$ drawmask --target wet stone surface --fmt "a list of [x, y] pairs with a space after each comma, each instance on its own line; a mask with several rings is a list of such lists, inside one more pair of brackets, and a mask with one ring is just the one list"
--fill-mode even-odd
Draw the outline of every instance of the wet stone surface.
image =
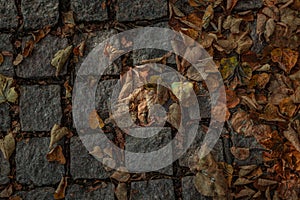
[[131, 186], [130, 199], [135, 200], [141, 200], [139, 199], [150, 200], [154, 199], [157, 200], [161, 199], [170, 200], [175, 200], [175, 196], [174, 192], [173, 183], [171, 179], [162, 179], [158, 180], [152, 180], [148, 181], [136, 182], [131, 183]]
[[117, 13], [116, 17], [118, 21], [128, 21], [147, 20], [151, 20], [166, 17], [168, 13], [168, 10], [167, 1], [161, 0], [151, 0], [153, 1], [147, 0], [142, 1], [138, 0], [121, 0], [119, 1], [118, 2], [117, 9]]
[[[11, 1], [1, 0], [0, 3], [0, 29], [7, 29], [16, 28], [18, 24], [17, 13], [17, 9], [15, 3]], [[1, 42], [0, 44], [1, 46]]]
[[108, 183], [106, 187], [97, 189], [92, 191], [88, 191], [88, 188], [81, 186], [76, 184], [68, 187], [66, 197], [65, 199], [68, 200], [97, 200], [101, 199], [106, 200], [114, 200], [114, 185], [110, 183]]
[[[67, 47], [68, 46], [68, 42], [66, 38], [62, 39], [51, 35], [49, 35], [36, 44], [34, 49], [31, 55], [22, 61], [16, 68], [16, 76], [24, 78], [36, 78], [55, 77], [56, 68], [50, 64], [55, 54], [58, 51]], [[65, 75], [67, 71], [67, 67], [65, 66], [58, 75]], [[24, 38], [24, 41], [29, 41], [29, 38]], [[23, 48], [25, 44], [23, 41]]]
[[6, 132], [8, 129], [9, 131], [11, 120], [9, 113], [9, 105], [7, 104], [0, 104], [0, 131]]
[[[70, 148], [71, 156], [71, 164], [70, 168], [72, 177], [74, 179], [104, 179], [109, 177], [111, 173], [111, 172], [106, 171], [103, 164], [90, 154], [89, 153], [89, 152], [83, 144], [79, 137], [72, 137], [71, 140]], [[91, 143], [95, 142], [93, 137], [89, 138], [88, 139], [91, 147], [95, 146]]]
[[46, 158], [46, 154], [48, 153], [49, 149], [50, 138], [33, 138], [28, 141], [22, 141], [17, 143], [16, 148], [16, 178], [19, 183], [29, 185], [34, 184], [32, 185], [41, 186], [46, 185], [57, 184], [60, 180], [64, 173], [64, 166], [56, 163], [49, 163]]
[[185, 200], [209, 200], [212, 198], [206, 197], [204, 196], [199, 193], [194, 186], [194, 177], [192, 176], [182, 177], [182, 199]]
[[21, 95], [20, 96], [20, 109], [21, 107], [20, 115], [21, 127], [23, 131], [50, 131], [55, 123], [60, 123], [62, 116], [61, 104], [60, 97], [60, 86], [56, 85], [42, 86], [35, 85], [33, 86], [21, 86], [20, 91]]
[[[125, 150], [130, 152], [137, 153], [149, 153], [160, 150], [162, 148], [166, 145], [172, 140], [171, 129], [167, 128], [162, 128], [148, 127], [146, 128], [135, 128], [131, 129], [129, 134], [133, 134], [133, 136], [129, 135], [126, 135]], [[159, 161], [171, 161], [172, 157], [172, 148], [170, 151], [164, 150], [168, 153], [163, 157], [153, 157], [152, 160], [143, 160], [143, 157], [140, 161], [139, 159], [132, 156], [128, 157], [125, 162], [126, 166], [129, 166], [138, 170], [139, 166], [137, 163], [143, 164], [139, 167], [143, 167], [145, 165], [151, 166]], [[165, 174], [172, 175], [173, 171], [172, 165], [170, 165], [156, 171]], [[144, 138], [138, 138], [138, 134], [146, 134], [150, 137]], [[154, 135], [151, 138], [150, 135]]]
[[106, 1], [104, 0], [72, 0], [71, 3], [71, 9], [75, 12], [76, 18], [79, 21], [104, 21], [108, 19], [108, 14], [106, 6]]
[[9, 161], [7, 161], [4, 157], [2, 153], [0, 153], [0, 170], [1, 168], [0, 173], [0, 185], [8, 184], [9, 180], [8, 176], [10, 172], [10, 165]]
[[[12, 56], [2, 56], [4, 57], [4, 61], [0, 66], [0, 74], [7, 76], [14, 76], [14, 70], [12, 62], [13, 58]], [[13, 53], [13, 47], [11, 43], [11, 36], [13, 35], [7, 34], [0, 34], [0, 52], [3, 51], [8, 51], [12, 53]], [[1, 25], [1, 21], [0, 23]]]
[[53, 26], [58, 22], [59, 16], [59, 1], [57, 0], [22, 0], [21, 3], [21, 11], [23, 15], [24, 19], [24, 28], [27, 29], [40, 29], [47, 25]]
[[25, 191], [17, 192], [16, 196], [18, 196], [22, 198], [22, 200], [51, 200], [53, 199], [53, 195], [55, 191], [55, 189], [51, 187], [44, 187], [40, 188], [34, 189], [30, 191]]

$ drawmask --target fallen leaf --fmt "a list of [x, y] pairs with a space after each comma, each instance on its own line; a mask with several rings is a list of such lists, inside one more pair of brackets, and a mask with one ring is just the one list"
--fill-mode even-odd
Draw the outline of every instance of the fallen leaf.
[[69, 132], [68, 128], [64, 127], [60, 127], [60, 125], [56, 124], [52, 127], [51, 131], [50, 135], [51, 135], [50, 143], [49, 145], [49, 149], [52, 149], [54, 144], [61, 140], [64, 136], [66, 136], [70, 134], [70, 130]]
[[22, 54], [24, 58], [29, 57], [27, 56], [31, 55], [32, 52], [34, 48], [34, 44], [35, 44], [33, 40], [28, 40], [30, 41], [27, 41], [23, 50], [23, 53]]
[[0, 139], [0, 150], [2, 151], [3, 155], [6, 160], [9, 160], [10, 156], [11, 156], [15, 149], [15, 140], [12, 132], [9, 133], [9, 134], [4, 137], [4, 139]]
[[234, 55], [233, 57], [227, 58], [223, 58], [220, 63], [221, 66], [220, 71], [223, 78], [223, 79], [227, 79], [234, 74], [235, 69], [238, 65], [239, 63], [236, 57]]
[[115, 194], [118, 200], [125, 200], [129, 199], [127, 197], [127, 185], [124, 183], [119, 183], [116, 188], [115, 190]]
[[271, 37], [275, 30], [275, 26], [276, 24], [274, 20], [275, 19], [270, 18], [272, 19], [268, 19], [266, 23], [266, 27], [264, 32], [264, 36], [267, 42], [271, 41], [270, 40], [269, 38]]
[[213, 6], [210, 4], [206, 9], [204, 14], [202, 18], [202, 26], [205, 30], [208, 27], [210, 22], [213, 18], [214, 17], [214, 13]]
[[246, 178], [239, 177], [234, 183], [233, 185], [236, 186], [246, 185], [255, 182], [252, 180], [250, 180]]
[[171, 85], [171, 89], [175, 96], [178, 98], [182, 105], [186, 107], [194, 105], [196, 102], [193, 101], [194, 98], [191, 98], [193, 93], [194, 93], [193, 86], [194, 85], [190, 82], [173, 82]]
[[259, 89], [264, 89], [268, 82], [269, 82], [270, 78], [270, 74], [266, 73], [260, 73], [262, 74], [257, 74], [253, 75], [253, 77], [251, 79], [249, 85], [248, 83], [248, 87], [252, 89], [253, 87], [257, 87]]
[[238, 159], [239, 160], [247, 160], [245, 159], [249, 158], [250, 154], [249, 148], [233, 147], [231, 147], [230, 150], [234, 157]]
[[0, 53], [0, 67], [4, 61], [4, 57], [2, 53]]
[[126, 182], [130, 179], [130, 175], [128, 171], [123, 167], [122, 168], [118, 168], [117, 171], [114, 172], [110, 177], [120, 182]]
[[0, 198], [8, 198], [12, 195], [13, 191], [13, 185], [10, 185], [8, 186], [3, 190], [0, 192]]
[[105, 125], [103, 121], [100, 117], [97, 112], [97, 110], [94, 110], [90, 113], [89, 118], [89, 124], [90, 128], [94, 129], [99, 128], [97, 127], [103, 128]]
[[67, 81], [64, 83], [64, 87], [66, 91], [65, 97], [67, 98], [71, 98], [72, 96], [72, 88], [69, 84], [69, 81]]
[[76, 57], [77, 56], [83, 57], [85, 48], [86, 46], [86, 42], [84, 41], [83, 40], [80, 44], [73, 49], [73, 53]]
[[67, 181], [68, 177], [62, 177], [62, 178], [54, 194], [54, 199], [56, 200], [65, 198], [65, 193], [67, 186]]
[[234, 8], [238, 1], [239, 0], [227, 0], [226, 6], [226, 10], [230, 11]]
[[[239, 199], [243, 198], [247, 199], [251, 198], [256, 192], [252, 189], [248, 188], [250, 187], [245, 187], [245, 189], [243, 189], [238, 193], [233, 196], [237, 199]], [[248, 198], [246, 198], [247, 196]]]
[[13, 65], [16, 66], [20, 64], [23, 60], [23, 55], [22, 54], [18, 54], [16, 58], [13, 62]]
[[252, 134], [252, 127], [254, 124], [252, 120], [249, 117], [248, 113], [240, 109], [238, 111], [234, 113], [230, 121], [231, 124], [233, 128], [236, 132], [240, 134], [244, 134], [246, 136], [251, 136]]
[[296, 150], [300, 152], [300, 146], [299, 133], [297, 133], [292, 127], [290, 123], [289, 126], [287, 130], [283, 131], [283, 133], [286, 139], [294, 146]]
[[16, 88], [12, 86], [14, 82], [13, 79], [14, 78], [7, 77], [0, 74], [0, 103], [2, 103], [7, 102], [7, 101], [11, 103], [15, 103], [17, 101], [18, 97], [18, 95], [15, 89]]
[[65, 156], [63, 155], [63, 151], [61, 146], [59, 145], [57, 146], [50, 151], [46, 156], [46, 157], [49, 162], [53, 162], [55, 161], [59, 163], [60, 164], [64, 165], [66, 162]]
[[70, 55], [72, 51], [73, 46], [71, 45], [62, 50], [60, 50], [55, 54], [53, 59], [51, 61], [51, 65], [56, 68], [56, 76], [58, 76], [60, 72], [63, 68]]
[[235, 18], [230, 15], [228, 16], [227, 17], [223, 23], [223, 28], [226, 29], [230, 29], [231, 33], [238, 34], [240, 31], [240, 25], [243, 20], [240, 18]]
[[174, 104], [170, 105], [168, 115], [168, 122], [177, 129], [179, 129], [181, 122], [181, 110], [180, 106], [176, 103], [172, 103]]
[[274, 185], [278, 183], [279, 182], [271, 180], [259, 178], [258, 181], [258, 185], [261, 186], [265, 186], [263, 187]]
[[273, 62], [277, 62], [278, 63], [280, 68], [284, 70], [286, 73], [290, 73], [291, 69], [296, 65], [299, 53], [299, 52], [290, 49], [284, 48], [286, 49], [277, 48], [275, 49], [273, 49], [271, 53], [271, 57]]
[[283, 99], [279, 104], [279, 107], [280, 113], [291, 118], [292, 117], [293, 117], [297, 110], [298, 106], [296, 106], [291, 98], [287, 98]]
[[236, 91], [231, 90], [227, 89], [229, 90], [226, 90], [226, 97], [227, 103], [227, 107], [231, 109], [231, 108], [235, 108], [240, 102], [240, 100], [237, 96], [235, 92]]

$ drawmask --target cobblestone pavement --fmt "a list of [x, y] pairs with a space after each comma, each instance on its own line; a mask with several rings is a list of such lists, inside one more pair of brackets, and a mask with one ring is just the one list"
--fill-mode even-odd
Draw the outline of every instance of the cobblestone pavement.
[[[12, 1], [0, 0], [0, 52], [5, 52], [4, 61], [0, 66], [0, 74], [14, 78], [19, 96], [17, 103], [0, 103], [0, 126], [1, 138], [12, 131], [16, 133], [16, 149], [8, 161], [0, 154], [0, 192], [0, 199], [6, 199], [19, 197], [25, 200], [41, 199], [54, 199], [53, 195], [62, 177], [68, 177], [65, 199], [117, 199], [115, 192], [118, 185], [118, 181], [110, 177], [114, 171], [106, 168], [87, 151], [78, 137], [77, 131], [73, 126], [70, 98], [66, 98], [66, 81], [72, 88], [78, 68], [88, 53], [99, 43], [110, 36], [123, 30], [141, 26], [149, 26], [168, 27], [168, 2], [164, 0], [53, 0], [21, 0]], [[188, 167], [188, 157], [193, 154], [203, 138], [204, 132], [200, 127], [196, 139], [186, 154], [171, 165], [156, 172], [151, 172], [143, 174], [131, 174], [131, 179], [125, 183], [127, 199], [210, 199], [198, 193], [193, 184], [193, 174]], [[119, 77], [122, 70], [122, 63], [138, 64], [142, 60], [162, 56], [164, 52], [154, 50], [134, 52], [124, 56], [113, 65], [109, 67], [104, 77], [105, 82], [99, 84], [97, 91], [97, 104], [96, 108], [102, 118], [108, 117], [107, 100], [115, 83], [114, 79]], [[261, 158], [259, 152], [254, 152], [248, 159], [242, 162], [234, 159], [229, 150], [232, 143], [239, 143], [238, 146], [259, 149], [254, 142], [240, 136], [234, 137], [235, 142], [227, 138], [228, 132], [224, 129], [222, 136], [217, 143], [213, 151], [213, 155], [218, 161], [235, 162], [241, 165], [258, 164]], [[69, 128], [73, 132], [73, 137], [64, 139], [59, 142], [67, 161], [64, 165], [47, 161], [46, 156], [49, 150], [50, 134], [51, 129], [56, 123]], [[145, 143], [129, 136], [125, 138], [125, 149], [132, 151], [146, 152], [164, 145], [172, 138], [172, 131], [166, 128], [164, 135], [160, 135]], [[86, 50], [83, 57], [72, 54], [57, 77], [55, 67], [49, 64], [57, 51], [70, 45], [77, 46], [84, 40], [86, 40]], [[47, 36], [35, 44], [30, 56], [24, 57], [22, 62], [14, 66], [13, 62], [19, 53], [20, 55], [29, 42], [36, 39], [38, 30], [50, 25], [51, 31]], [[204, 118], [201, 122], [202, 127], [208, 126], [209, 118], [209, 99], [207, 90], [199, 97], [199, 105]], [[72, 29], [63, 19], [63, 13], [74, 10], [76, 27]], [[257, 0], [255, 4], [247, 5], [238, 3], [235, 9], [244, 10], [244, 6], [251, 7], [255, 10], [262, 5], [262, 0]], [[113, 125], [107, 130], [109, 137], [113, 140], [117, 138]], [[175, 59], [171, 57], [166, 62], [171, 65], [175, 65]], [[183, 8], [187, 1], [182, 0]]]

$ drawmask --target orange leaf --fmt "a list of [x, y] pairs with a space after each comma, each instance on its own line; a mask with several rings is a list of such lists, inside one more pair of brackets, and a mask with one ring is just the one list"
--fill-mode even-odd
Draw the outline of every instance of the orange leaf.
[[61, 181], [60, 181], [59, 185], [54, 194], [54, 199], [63, 199], [65, 196], [65, 192], [67, 185], [67, 177], [62, 177]]
[[90, 113], [89, 118], [89, 124], [90, 128], [95, 129], [98, 127], [103, 128], [105, 125], [103, 121], [98, 114], [96, 110], [94, 110]]
[[53, 162], [56, 161], [60, 164], [63, 164], [63, 166], [66, 162], [65, 156], [63, 155], [62, 148], [59, 144], [58, 146], [57, 146], [50, 151], [46, 156], [46, 157], [49, 162]]

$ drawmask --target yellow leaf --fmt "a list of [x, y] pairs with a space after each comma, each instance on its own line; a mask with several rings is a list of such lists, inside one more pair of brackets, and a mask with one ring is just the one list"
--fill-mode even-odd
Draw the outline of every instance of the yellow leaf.
[[90, 113], [89, 118], [89, 124], [90, 128], [95, 129], [98, 127], [103, 128], [105, 125], [103, 121], [98, 114], [96, 110], [94, 110]]
[[57, 124], [55, 124], [51, 130], [51, 136], [49, 148], [52, 149], [53, 145], [63, 138], [65, 136], [71, 133], [69, 131], [66, 127], [61, 127]]
[[55, 67], [56, 69], [56, 76], [58, 76], [60, 72], [63, 68], [70, 55], [72, 51], [73, 46], [71, 45], [62, 50], [60, 50], [55, 54], [53, 59], [51, 61], [51, 65]]
[[9, 160], [10, 156], [11, 156], [15, 149], [15, 140], [12, 133], [10, 133], [3, 138], [5, 139], [1, 139], [0, 142], [0, 150], [2, 151], [3, 155], [6, 160]]

